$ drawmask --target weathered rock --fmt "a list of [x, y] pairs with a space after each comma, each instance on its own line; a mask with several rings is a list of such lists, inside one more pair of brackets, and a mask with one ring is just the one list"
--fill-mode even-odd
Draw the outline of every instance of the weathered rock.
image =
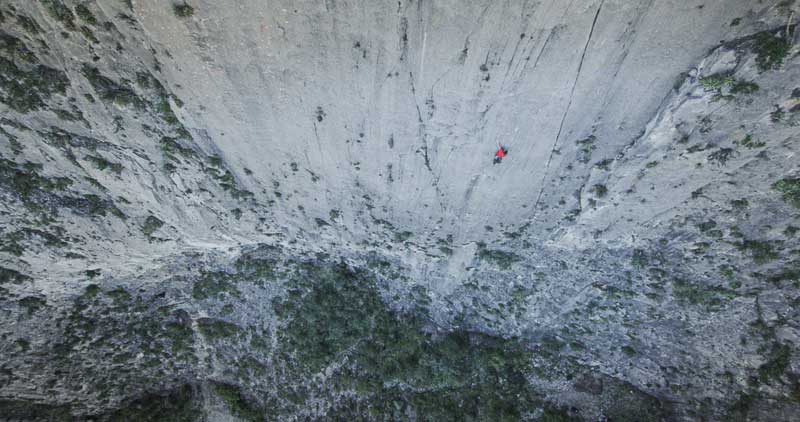
[[[6, 0], [0, 4], [0, 351], [0, 420], [793, 420], [800, 411], [800, 358], [798, 348], [800, 172], [796, 163], [800, 130], [800, 63], [794, 30], [800, 6], [785, 1], [696, 3], [610, 0], [474, 2], [452, 0], [381, 2], [78, 0]], [[510, 150], [501, 165], [490, 164], [499, 143]]]

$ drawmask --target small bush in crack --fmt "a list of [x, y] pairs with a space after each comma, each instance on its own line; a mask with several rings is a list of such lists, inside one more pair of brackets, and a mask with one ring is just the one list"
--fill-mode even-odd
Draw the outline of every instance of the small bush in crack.
[[74, 21], [75, 17], [71, 10], [60, 0], [40, 0], [40, 1], [47, 11], [50, 16], [63, 24], [68, 30], [76, 30], [76, 26]]
[[783, 200], [792, 205], [800, 209], [800, 178], [785, 178], [776, 182], [772, 186], [772, 188], [778, 191], [782, 194]]
[[86, 156], [85, 159], [93, 163], [95, 167], [102, 171], [106, 170], [110, 170], [119, 175], [122, 171], [123, 167], [121, 164], [113, 162], [107, 160], [102, 157], [96, 156]]
[[142, 231], [148, 238], [156, 231], [164, 225], [164, 222], [157, 218], [151, 215], [147, 217], [142, 227]]
[[183, 18], [187, 18], [193, 16], [194, 12], [194, 8], [186, 3], [181, 4], [177, 4], [173, 5], [173, 9], [174, 13], [177, 17]]
[[726, 72], [727, 73], [721, 73], [710, 75], [705, 77], [701, 77], [699, 81], [701, 85], [707, 90], [718, 90], [731, 85], [736, 81], [730, 73]]
[[737, 154], [733, 149], [729, 148], [719, 148], [718, 150], [710, 154], [707, 158], [708, 161], [723, 166], [732, 158]]
[[591, 188], [591, 192], [593, 192], [598, 198], [602, 198], [606, 196], [608, 191], [607, 187], [605, 185], [601, 184], [596, 184]]
[[76, 14], [85, 22], [92, 25], [96, 25], [97, 21], [95, 17], [89, 9], [83, 4], [79, 4], [75, 9]]

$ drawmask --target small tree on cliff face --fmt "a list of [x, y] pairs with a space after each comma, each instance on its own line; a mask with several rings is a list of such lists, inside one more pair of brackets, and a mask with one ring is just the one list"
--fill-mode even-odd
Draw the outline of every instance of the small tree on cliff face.
[[194, 8], [186, 3], [181, 4], [176, 4], [172, 7], [176, 16], [183, 18], [191, 17], [194, 13]]

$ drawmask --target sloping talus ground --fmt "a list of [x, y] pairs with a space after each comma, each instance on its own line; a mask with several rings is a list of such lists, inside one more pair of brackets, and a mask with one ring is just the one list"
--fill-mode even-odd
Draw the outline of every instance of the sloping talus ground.
[[[0, 420], [205, 420], [209, 421], [286, 420], [665, 420], [796, 420], [800, 412], [800, 257], [800, 169], [800, 61], [796, 28], [800, 6], [791, 0], [484, 0], [316, 1], [0, 0]], [[499, 166], [491, 163], [499, 143], [511, 151]]]

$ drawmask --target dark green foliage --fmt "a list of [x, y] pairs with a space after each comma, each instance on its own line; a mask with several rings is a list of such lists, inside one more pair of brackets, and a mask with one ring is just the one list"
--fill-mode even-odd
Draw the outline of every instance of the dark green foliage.
[[36, 62], [36, 57], [20, 39], [7, 34], [3, 32], [0, 32], [0, 51], [4, 53], [4, 56], [14, 62], [18, 63], [23, 62], [32, 64]]
[[84, 272], [84, 274], [90, 279], [92, 279], [99, 276], [101, 274], [101, 270], [99, 269], [89, 269]]
[[17, 400], [11, 399], [0, 399], [0, 414], [5, 420], [14, 421], [36, 421], [59, 422], [74, 422], [76, 419], [72, 417], [70, 406], [66, 405], [54, 405], [22, 399]]
[[209, 318], [199, 318], [197, 321], [199, 331], [206, 337], [213, 340], [214, 339], [229, 338], [237, 336], [241, 330], [237, 325], [221, 320]]
[[119, 84], [108, 78], [102, 75], [98, 69], [85, 63], [82, 69], [82, 73], [90, 83], [96, 92], [98, 97], [103, 100], [121, 106], [133, 105], [137, 109], [143, 109], [145, 104], [127, 84]]
[[785, 113], [783, 109], [778, 105], [773, 106], [775, 107], [774, 111], [770, 113], [770, 120], [774, 123], [778, 123], [782, 121], [785, 115]]
[[278, 249], [271, 246], [261, 245], [257, 251], [241, 256], [234, 264], [238, 273], [237, 278], [241, 280], [248, 280], [259, 286], [263, 286], [264, 282], [270, 282], [275, 281], [275, 276], [274, 267], [278, 261], [270, 255]]
[[800, 178], [785, 178], [774, 183], [771, 187], [781, 193], [784, 201], [800, 209]]
[[38, 0], [43, 5], [50, 16], [63, 24], [68, 30], [76, 30], [75, 20], [75, 16], [69, 8], [63, 4], [61, 0]]
[[602, 198], [606, 196], [608, 190], [606, 186], [602, 184], [596, 184], [592, 186], [591, 190], [598, 198]]
[[731, 86], [735, 81], [735, 80], [730, 72], [725, 72], [702, 77], [699, 80], [700, 84], [707, 90], [712, 91], [710, 90], [718, 91], [725, 87]]
[[125, 422], [193, 422], [202, 420], [202, 410], [201, 397], [191, 385], [184, 385], [173, 390], [157, 393], [146, 393], [141, 397], [126, 404], [121, 408], [101, 418], [103, 420]]
[[710, 162], [715, 163], [723, 167], [729, 160], [737, 155], [736, 151], [731, 148], [719, 148], [718, 150], [710, 154], [706, 159]]
[[208, 161], [212, 166], [221, 167], [223, 163], [221, 158], [217, 155], [213, 155], [209, 157], [208, 156]]
[[749, 254], [753, 259], [756, 264], [763, 264], [776, 259], [779, 257], [777, 253], [774, 249], [774, 242], [745, 239], [742, 241], [734, 244], [740, 251], [749, 253]]
[[713, 100], [726, 99], [730, 99], [734, 98], [736, 94], [742, 94], [749, 95], [759, 91], [759, 86], [753, 82], [743, 81], [737, 81], [733, 76], [733, 72], [723, 72], [699, 78], [699, 83], [707, 90], [715, 93]]
[[779, 381], [784, 374], [789, 365], [791, 359], [792, 351], [788, 344], [773, 343], [771, 351], [767, 361], [758, 368], [759, 377], [762, 382], [768, 382], [772, 380]]
[[254, 399], [248, 399], [237, 386], [218, 383], [212, 384], [214, 392], [224, 401], [233, 415], [246, 421], [260, 421], [264, 419], [262, 411], [253, 405]]
[[768, 276], [767, 281], [779, 287], [783, 282], [789, 282], [793, 283], [796, 287], [800, 287], [800, 262], [795, 262], [790, 263], [785, 267], [779, 271]]
[[630, 357], [636, 356], [637, 354], [636, 350], [632, 347], [628, 345], [626, 345], [621, 347], [621, 349], [624, 354]]
[[706, 232], [716, 227], [717, 225], [716, 221], [712, 220], [711, 220], [697, 224], [698, 229], [702, 232]]
[[490, 262], [504, 270], [510, 269], [513, 263], [520, 261], [522, 258], [518, 255], [513, 253], [500, 250], [491, 249], [487, 249], [485, 244], [482, 242], [478, 242], [478, 258], [484, 261]]
[[106, 292], [106, 295], [113, 300], [114, 304], [121, 307], [127, 306], [132, 299], [132, 297], [130, 293], [122, 287], [117, 288]]
[[84, 194], [82, 198], [70, 198], [72, 199], [69, 204], [70, 208], [94, 216], [105, 216], [110, 213], [121, 219], [125, 219], [127, 217], [114, 204], [112, 200], [105, 199], [93, 194]]
[[25, 238], [24, 233], [20, 231], [16, 231], [3, 236], [0, 240], [0, 251], [8, 253], [19, 257], [24, 254], [25, 248], [19, 243]]
[[31, 66], [18, 61], [31, 62], [35, 57], [16, 39], [12, 37], [4, 37], [2, 42], [5, 49], [13, 49], [18, 52], [11, 57], [19, 63], [11, 61], [4, 57], [0, 57], [0, 100], [19, 113], [25, 113], [39, 109], [45, 106], [44, 100], [48, 99], [55, 93], [65, 95], [69, 80], [65, 73], [40, 64]]
[[[73, 306], [62, 309], [52, 317], [57, 319], [61, 334], [52, 346], [51, 358], [57, 361], [56, 365], [64, 367], [77, 364], [82, 366], [81, 377], [64, 379], [68, 386], [79, 386], [85, 376], [92, 378], [94, 391], [119, 397], [129, 397], [138, 393], [144, 388], [164, 388], [162, 382], [155, 382], [154, 371], [171, 374], [174, 380], [185, 379], [189, 364], [196, 364], [191, 329], [191, 319], [184, 310], [168, 311], [176, 306], [162, 294], [139, 296], [142, 291], [119, 288], [104, 292], [96, 285], [87, 285], [84, 293], [75, 298]], [[108, 420], [123, 420], [122, 417]], [[82, 365], [91, 361], [93, 365]]]
[[186, 3], [181, 4], [177, 4], [173, 5], [173, 11], [176, 16], [183, 18], [187, 18], [193, 16], [194, 12], [194, 8]]
[[413, 237], [413, 233], [409, 231], [403, 231], [401, 232], [395, 232], [394, 235], [394, 240], [397, 242], [404, 242], [408, 240], [412, 237]]
[[672, 291], [673, 296], [678, 299], [695, 305], [702, 306], [710, 310], [718, 309], [730, 300], [737, 296], [735, 292], [726, 288], [715, 286], [710, 286], [699, 284], [695, 284], [682, 279], [673, 280]]
[[109, 161], [104, 158], [99, 156], [94, 156], [88, 155], [84, 157], [87, 161], [91, 162], [100, 170], [110, 170], [119, 175], [122, 171], [123, 167], [121, 164]]
[[[155, 97], [154, 101], [149, 103], [149, 108], [165, 122], [170, 125], [184, 130], [179, 120], [173, 111], [169, 100], [172, 98], [177, 104], [181, 103], [179, 99], [170, 94], [156, 77], [148, 73], [137, 73], [137, 81], [138, 85], [145, 89], [150, 90]], [[191, 136], [185, 136], [186, 138], [191, 139]]]
[[38, 297], [32, 296], [28, 296], [18, 300], [18, 305], [26, 309], [28, 315], [33, 313], [46, 306], [46, 300]]
[[737, 81], [731, 85], [730, 92], [732, 94], [744, 94], [748, 95], [757, 92], [760, 88], [758, 84], [752, 82], [744, 81]]
[[218, 272], [203, 272], [198, 281], [194, 284], [192, 292], [192, 297], [198, 300], [202, 300], [210, 298], [217, 298], [226, 295], [230, 295], [234, 297], [240, 297], [240, 292], [236, 287], [237, 276], [220, 271]]
[[97, 20], [91, 11], [83, 4], [78, 4], [75, 9], [76, 14], [85, 22], [92, 25], [97, 25]]
[[224, 164], [221, 158], [217, 156], [212, 156], [208, 159], [211, 166], [204, 167], [204, 171], [220, 184], [221, 187], [226, 191], [230, 193], [233, 198], [241, 200], [254, 197], [253, 193], [246, 190], [239, 189], [235, 177], [231, 171], [223, 167]]
[[595, 142], [596, 138], [593, 134], [583, 139], [576, 141], [578, 148], [579, 152], [578, 157], [578, 161], [582, 163], [588, 163], [591, 159], [592, 153], [596, 148]]
[[766, 143], [762, 141], [755, 141], [749, 133], [741, 141], [737, 141], [733, 142], [737, 145], [741, 145], [749, 149], [764, 147]]
[[763, 32], [756, 35], [753, 51], [757, 54], [756, 61], [758, 67], [761, 71], [765, 71], [779, 68], [782, 64], [784, 59], [788, 54], [791, 46], [787, 40], [777, 35], [767, 32]]
[[[177, 153], [187, 158], [192, 158], [196, 156], [195, 152], [191, 148], [183, 146], [180, 142], [178, 138], [168, 137], [165, 136], [160, 139], [159, 144], [160, 148], [170, 160], [175, 160], [175, 156], [171, 155]], [[216, 173], [215, 169], [211, 170]]]
[[43, 31], [42, 29], [35, 20], [23, 15], [17, 15], [17, 23], [28, 33], [32, 35], [36, 35]]
[[142, 227], [142, 231], [145, 236], [149, 237], [156, 231], [164, 225], [164, 222], [154, 216], [150, 215], [145, 220]]
[[30, 208], [36, 208], [38, 199], [45, 197], [52, 192], [61, 191], [65, 189], [73, 183], [70, 179], [57, 177], [55, 178], [47, 178], [39, 175], [36, 170], [42, 168], [29, 162], [22, 165], [0, 157], [0, 187], [10, 192]]
[[86, 287], [82, 297], [86, 299], [90, 299], [96, 297], [101, 291], [100, 287], [95, 284], [91, 284]]
[[[394, 314], [383, 303], [377, 288], [366, 272], [352, 269], [343, 264], [333, 266], [303, 262], [303, 270], [292, 282], [293, 289], [286, 300], [276, 304], [276, 312], [288, 322], [281, 335], [280, 354], [293, 363], [300, 373], [295, 376], [306, 379], [328, 368], [334, 369], [326, 384], [340, 391], [354, 391], [351, 402], [332, 403], [327, 415], [334, 420], [403, 420], [407, 414], [416, 414], [418, 420], [499, 421], [519, 420], [523, 414], [537, 407], [545, 407], [549, 420], [570, 420], [565, 412], [549, 407], [527, 381], [526, 376], [532, 369], [530, 352], [520, 342], [460, 331], [434, 335], [424, 330], [425, 323], [420, 313]], [[298, 406], [306, 406], [302, 397]]]
[[743, 210], [747, 208], [750, 204], [750, 202], [745, 198], [741, 198], [743, 199], [735, 199], [731, 201], [731, 205], [734, 209], [739, 210]]
[[643, 268], [649, 264], [649, 259], [645, 251], [641, 249], [634, 249], [631, 260], [634, 267], [639, 269]]
[[32, 278], [26, 275], [22, 274], [15, 270], [6, 268], [4, 267], [0, 267], [0, 285], [8, 283], [17, 284], [32, 280]]
[[80, 31], [84, 36], [87, 39], [93, 43], [99, 43], [99, 41], [94, 34], [94, 32], [88, 27], [83, 25], [79, 27]]
[[603, 159], [595, 164], [595, 168], [596, 167], [603, 170], [609, 170], [610, 166], [614, 161], [613, 159]]

